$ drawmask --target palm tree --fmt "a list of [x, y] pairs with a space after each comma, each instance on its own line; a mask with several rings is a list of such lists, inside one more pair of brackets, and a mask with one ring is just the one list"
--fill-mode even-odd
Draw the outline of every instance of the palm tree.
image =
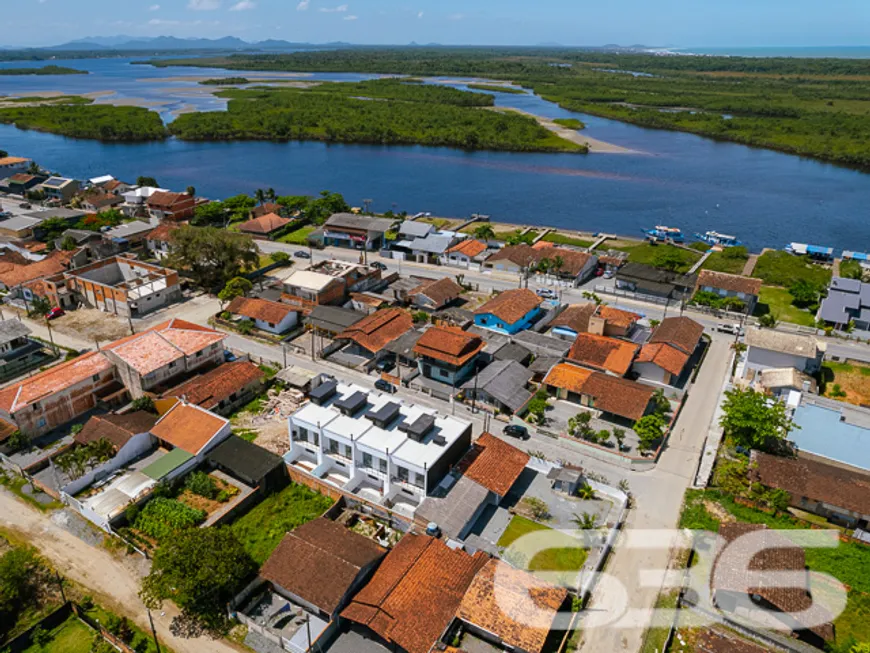
[[492, 226], [487, 223], [483, 223], [475, 228], [473, 233], [476, 238], [485, 241], [487, 241], [495, 239], [495, 232]]
[[555, 271], [557, 276], [559, 276], [561, 270], [564, 266], [564, 262], [563, 258], [559, 255], [554, 257], [552, 266]]
[[548, 273], [552, 266], [552, 261], [548, 258], [544, 257], [538, 262], [536, 267], [538, 271], [543, 273], [546, 280], [546, 278]]
[[577, 490], [577, 496], [582, 499], [587, 500], [591, 500], [595, 499], [596, 495], [595, 491], [588, 483], [584, 482]]
[[574, 514], [571, 520], [577, 527], [580, 530], [593, 530], [597, 528], [598, 524], [598, 519], [596, 515], [587, 512], [583, 512], [582, 515]]
[[196, 191], [195, 187], [191, 185], [187, 187], [186, 191], [187, 195], [191, 196], [191, 197], [195, 196], [196, 192]]
[[265, 202], [266, 196], [266, 192], [262, 189], [257, 189], [254, 194], [254, 196], [258, 204], [261, 205]]
[[274, 202], [277, 198], [276, 191], [272, 188], [268, 188], [265, 194], [266, 198], [271, 202]]

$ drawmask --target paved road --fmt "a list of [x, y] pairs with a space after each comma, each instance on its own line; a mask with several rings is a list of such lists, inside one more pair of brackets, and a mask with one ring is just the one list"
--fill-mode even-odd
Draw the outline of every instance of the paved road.
[[[138, 596], [140, 576], [106, 551], [87, 544], [57, 525], [47, 516], [26, 505], [4, 489], [0, 487], [0, 526], [10, 529], [36, 547], [62, 574], [88, 588], [99, 602], [132, 619], [147, 632], [149, 628], [146, 611]], [[152, 612], [159, 640], [172, 648], [178, 653], [239, 653], [237, 649], [227, 641], [204, 638], [185, 639], [176, 637], [169, 630], [171, 620], [178, 612], [174, 606], [166, 604], [164, 613]]]

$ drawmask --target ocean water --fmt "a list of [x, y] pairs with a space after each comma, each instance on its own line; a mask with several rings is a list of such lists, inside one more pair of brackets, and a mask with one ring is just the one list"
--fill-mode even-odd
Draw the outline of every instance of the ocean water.
[[765, 46], [761, 47], [718, 47], [714, 48], [702, 47], [671, 48], [673, 52], [723, 56], [756, 57], [782, 57], [805, 58], [843, 58], [866, 59], [870, 58], [870, 46], [807, 46], [798, 47]]

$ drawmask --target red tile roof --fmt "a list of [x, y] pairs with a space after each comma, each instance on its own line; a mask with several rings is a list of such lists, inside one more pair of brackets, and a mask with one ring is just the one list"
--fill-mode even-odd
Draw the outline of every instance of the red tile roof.
[[581, 273], [593, 256], [586, 253], [560, 247], [549, 246], [545, 247], [536, 247], [524, 244], [503, 247], [486, 259], [486, 263], [495, 262], [501, 260], [508, 260], [521, 267], [534, 266], [545, 258], [551, 261], [558, 257], [563, 261], [558, 274], [576, 277]]
[[522, 473], [530, 458], [528, 454], [489, 433], [483, 433], [473, 445], [471, 450], [465, 457], [460, 465], [464, 469], [463, 474], [467, 477], [500, 496], [504, 497]]
[[674, 376], [679, 376], [682, 372], [689, 360], [690, 356], [681, 350], [664, 343], [656, 343], [652, 344], [647, 344], [642, 347], [636, 361], [638, 363], [651, 363], [663, 369]]
[[240, 231], [259, 234], [268, 234], [290, 224], [291, 220], [272, 213], [268, 213], [262, 216], [252, 219], [244, 223], [239, 227]]
[[663, 343], [671, 345], [691, 355], [697, 346], [704, 331], [704, 326], [686, 317], [671, 317], [665, 319], [657, 326], [648, 343]]
[[708, 270], [701, 270], [698, 277], [696, 288], [699, 289], [705, 286], [737, 293], [744, 293], [747, 295], [757, 296], [760, 292], [763, 280], [750, 277]]
[[352, 589], [361, 571], [385, 555], [386, 550], [371, 540], [348, 529], [328, 519], [321, 517], [300, 526], [293, 531], [286, 534], [278, 547], [261, 568], [260, 574], [264, 579], [277, 585], [331, 615], [340, 608], [343, 599]]
[[627, 328], [641, 319], [642, 316], [636, 313], [615, 308], [608, 306], [602, 305], [598, 307], [597, 315], [605, 320], [609, 324], [623, 328]]
[[622, 340], [585, 333], [579, 333], [568, 354], [568, 358], [585, 366], [610, 372], [619, 376], [624, 376], [628, 371], [639, 349], [638, 345]]
[[409, 653], [428, 653], [453, 619], [468, 588], [476, 575], [490, 557], [480, 550], [472, 556], [460, 549], [451, 549], [443, 541], [423, 535], [409, 534], [404, 536], [383, 561], [369, 583], [363, 587], [341, 614], [345, 618], [368, 627], [389, 643], [397, 645]]
[[539, 653], [543, 648], [561, 607], [567, 598], [567, 590], [544, 582], [532, 574], [512, 567], [508, 564], [497, 559], [492, 559], [478, 572], [467, 591], [456, 614], [460, 619], [496, 636], [505, 644], [514, 649], [532, 653]]
[[120, 449], [134, 436], [141, 433], [147, 433], [155, 424], [158, 418], [154, 414], [143, 411], [135, 411], [130, 413], [120, 415], [116, 414], [96, 415], [90, 418], [85, 424], [81, 431], [74, 435], [75, 442], [83, 445], [105, 439], [112, 443], [116, 449]]
[[165, 208], [170, 209], [176, 205], [194, 199], [185, 193], [180, 193], [165, 191], [159, 191], [152, 194], [146, 202], [149, 207], [158, 209]]
[[718, 631], [708, 628], [701, 632], [697, 640], [693, 653], [766, 653], [769, 649], [764, 647], [749, 640], [739, 638], [735, 633]]
[[380, 310], [362, 319], [338, 335], [336, 339], [349, 339], [372, 353], [377, 353], [388, 344], [413, 328], [413, 321], [410, 315], [404, 310], [395, 308]]
[[484, 242], [474, 239], [466, 239], [461, 241], [447, 250], [447, 253], [460, 253], [472, 259], [487, 250], [487, 246]]
[[413, 352], [421, 356], [439, 360], [457, 367], [462, 367], [479, 353], [486, 345], [480, 336], [467, 332], [455, 327], [443, 326], [433, 326], [426, 330], [413, 348]]
[[566, 327], [577, 333], [582, 333], [587, 332], [590, 319], [597, 311], [597, 306], [593, 303], [590, 302], [583, 304], [570, 305], [549, 323], [551, 327]]
[[592, 408], [637, 421], [644, 416], [654, 393], [652, 388], [629, 380], [581, 368], [569, 363], [560, 363], [552, 368], [544, 380], [544, 384], [569, 391], [581, 395], [586, 395], [593, 398]]
[[291, 313], [296, 313], [298, 309], [289, 305], [257, 298], [237, 297], [229, 305], [226, 310], [231, 313], [277, 325]]
[[112, 370], [112, 365], [102, 352], [90, 352], [51, 368], [0, 390], [0, 408], [11, 414], [42, 399], [62, 392], [97, 375]]
[[222, 342], [227, 335], [209, 328], [175, 318], [150, 328], [146, 331], [123, 338], [103, 347], [142, 375], [146, 375], [186, 356], [192, 356], [213, 344]]
[[8, 288], [13, 288], [26, 283], [62, 272], [68, 268], [69, 262], [63, 257], [52, 256], [46, 258], [41, 261], [31, 263], [26, 265], [12, 264], [8, 268], [0, 269], [0, 281]]
[[510, 325], [515, 323], [541, 304], [543, 300], [532, 291], [527, 289], [512, 289], [500, 293], [480, 307], [475, 311], [475, 315], [491, 314]]
[[159, 439], [194, 456], [198, 455], [202, 449], [230, 422], [201, 408], [179, 401], [174, 407], [164, 414], [151, 430], [152, 434]]
[[448, 277], [436, 280], [424, 282], [410, 292], [409, 295], [413, 296], [419, 294], [423, 295], [431, 300], [435, 303], [436, 307], [440, 307], [459, 297], [463, 290], [457, 283]]
[[171, 242], [171, 234], [179, 228], [179, 225], [166, 222], [163, 222], [148, 234], [148, 240], [163, 242]]
[[265, 203], [255, 207], [251, 210], [251, 214], [256, 218], [266, 214], [273, 213], [277, 214], [284, 208], [282, 205], [275, 203]]
[[163, 398], [172, 397], [183, 398], [189, 403], [197, 405], [207, 410], [211, 410], [235, 393], [239, 393], [249, 385], [265, 378], [265, 373], [252, 363], [247, 361], [235, 361], [223, 364], [201, 375], [194, 377], [170, 390], [163, 393]]

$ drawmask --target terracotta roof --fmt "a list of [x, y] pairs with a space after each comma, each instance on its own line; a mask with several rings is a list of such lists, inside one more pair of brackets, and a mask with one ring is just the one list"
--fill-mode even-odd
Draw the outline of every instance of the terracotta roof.
[[10, 438], [18, 429], [18, 428], [15, 424], [4, 419], [0, 417], [0, 443], [4, 442]]
[[9, 165], [16, 164], [25, 163], [30, 161], [30, 159], [20, 157], [12, 156], [7, 156], [0, 158], [0, 165]]
[[726, 632], [710, 629], [704, 629], [700, 634], [695, 644], [694, 653], [766, 653], [769, 649], [746, 639], [740, 638], [735, 633]]
[[146, 202], [149, 207], [157, 207], [170, 208], [179, 203], [193, 199], [185, 193], [180, 193], [165, 191], [157, 191], [150, 196]]
[[298, 309], [289, 305], [257, 298], [236, 297], [229, 305], [226, 309], [229, 313], [236, 314], [274, 324], [278, 324], [291, 313], [297, 312]]
[[642, 318], [642, 316], [636, 313], [615, 308], [608, 306], [602, 305], [598, 307], [597, 315], [602, 318], [608, 323], [618, 327], [627, 328]]
[[486, 314], [491, 314], [508, 324], [514, 324], [543, 302], [533, 291], [526, 289], [512, 289], [500, 293], [480, 307], [475, 311], [475, 315]]
[[460, 368], [477, 355], [486, 345], [481, 337], [455, 327], [443, 326], [433, 326], [426, 330], [417, 342], [413, 349], [416, 354], [445, 362]]
[[268, 213], [260, 217], [255, 218], [244, 223], [239, 227], [240, 231], [262, 234], [268, 234], [285, 226], [291, 222], [291, 220], [272, 213]]
[[152, 230], [148, 236], [148, 240], [164, 242], [171, 242], [171, 234], [179, 228], [178, 225], [166, 222], [163, 222]]
[[[807, 611], [812, 620], [829, 620], [831, 615], [819, 604], [814, 603], [809, 590], [809, 579], [806, 574], [806, 557], [803, 549], [776, 530], [770, 529], [764, 524], [731, 522], [721, 524], [718, 532], [725, 542], [722, 548], [718, 551], [711, 579], [711, 589], [714, 593], [723, 591], [741, 594], [756, 594], [783, 612], [795, 613]], [[763, 572], [796, 572], [801, 580], [798, 584], [767, 576]], [[809, 628], [825, 639], [833, 637], [833, 629], [830, 623]], [[761, 532], [760, 542], [741, 540], [743, 535]], [[747, 577], [749, 572], [755, 572], [752, 584], [747, 587]]]
[[671, 345], [691, 355], [697, 346], [704, 331], [704, 326], [686, 317], [671, 317], [665, 319], [657, 326], [648, 343], [663, 343]]
[[639, 349], [638, 345], [627, 341], [585, 333], [580, 333], [568, 353], [568, 358], [586, 366], [607, 371], [623, 377], [628, 371]]
[[706, 286], [725, 290], [730, 292], [741, 293], [757, 296], [760, 292], [763, 280], [750, 277], [708, 270], [701, 270], [699, 274], [696, 287], [699, 288]]
[[516, 569], [497, 559], [492, 559], [478, 572], [467, 591], [456, 614], [460, 619], [496, 636], [505, 644], [513, 648], [531, 653], [539, 653], [543, 648], [560, 608], [567, 598], [567, 590], [542, 581], [532, 574]]
[[447, 253], [461, 253], [472, 259], [487, 250], [487, 245], [483, 242], [479, 240], [469, 238], [461, 241], [447, 250]]
[[395, 308], [380, 310], [364, 318], [339, 334], [336, 339], [347, 339], [351, 340], [372, 353], [377, 353], [390, 342], [394, 340], [413, 328], [413, 321], [409, 313], [403, 310]]
[[102, 188], [108, 191], [113, 191], [121, 186], [128, 185], [124, 182], [114, 179], [102, 184]]
[[560, 363], [552, 368], [544, 380], [543, 384], [565, 389], [573, 393], [587, 395], [593, 398], [593, 408], [635, 421], [643, 417], [654, 394], [653, 388], [625, 379], [584, 369], [569, 363]]
[[583, 333], [587, 331], [590, 318], [596, 313], [597, 307], [594, 303], [590, 303], [570, 305], [549, 323], [551, 327], [566, 327], [578, 333]]
[[98, 192], [86, 193], [83, 197], [84, 201], [93, 206], [99, 208], [120, 204], [124, 202], [123, 198], [113, 194], [101, 191], [96, 191]]
[[469, 586], [477, 573], [486, 563], [489, 556], [480, 550], [472, 556], [460, 549], [451, 549], [443, 541], [423, 535], [406, 534], [385, 558], [368, 584], [363, 587], [341, 614], [345, 618], [368, 627], [390, 643], [394, 643], [409, 653], [428, 653], [453, 619]]
[[21, 183], [26, 183], [36, 179], [36, 176], [25, 173], [17, 173], [8, 178], [11, 181]]
[[647, 344], [642, 347], [636, 361], [638, 363], [650, 363], [654, 364], [675, 376], [679, 376], [682, 372], [690, 357], [687, 353], [668, 344], [662, 343], [657, 343], [653, 344]]
[[489, 490], [502, 497], [506, 495], [523, 471], [530, 458], [528, 454], [489, 433], [483, 433], [473, 445], [471, 450], [465, 457], [460, 466], [464, 468], [463, 474]]
[[100, 352], [90, 352], [9, 386], [0, 390], [0, 407], [8, 413], [12, 413], [38, 401], [45, 397], [59, 393], [94, 376], [112, 369], [112, 363]]
[[811, 501], [817, 501], [865, 515], [870, 514], [870, 475], [817, 461], [801, 458], [796, 459], [770, 455], [754, 450], [751, 457], [755, 467], [751, 472], [753, 479], [768, 487], [778, 488], [788, 492], [795, 498], [805, 497]]
[[275, 203], [265, 203], [255, 207], [251, 211], [251, 213], [255, 218], [272, 213], [275, 214], [279, 213], [284, 207], [282, 205]]
[[524, 267], [537, 264], [544, 259], [554, 260], [557, 256], [561, 258], [563, 264], [560, 270], [560, 275], [578, 276], [593, 256], [579, 251], [558, 247], [535, 247], [524, 244], [508, 246], [494, 253], [486, 259], [486, 263], [502, 260], [509, 260], [519, 266]]
[[361, 571], [382, 557], [387, 551], [371, 540], [348, 529], [328, 519], [321, 517], [302, 525], [285, 535], [280, 544], [261, 568], [260, 574], [264, 579], [277, 585], [331, 615], [341, 607], [342, 600], [353, 587]]
[[226, 335], [212, 329], [175, 318], [166, 322], [161, 323], [141, 333], [128, 336], [103, 347], [104, 350], [111, 352], [143, 376], [184, 357], [193, 355], [211, 345], [223, 341]]
[[194, 456], [198, 455], [201, 450], [230, 422], [201, 408], [179, 401], [175, 406], [162, 416], [150, 431], [155, 437]]
[[194, 377], [170, 390], [163, 393], [163, 397], [184, 397], [187, 402], [211, 410], [234, 393], [240, 392], [249, 385], [265, 377], [265, 373], [252, 363], [248, 361], [236, 361], [223, 364], [201, 375]]
[[130, 413], [119, 415], [115, 414], [97, 415], [90, 418], [85, 424], [81, 431], [74, 436], [74, 440], [80, 444], [86, 444], [104, 439], [112, 443], [116, 449], [120, 449], [134, 436], [141, 433], [148, 433], [157, 421], [157, 416], [144, 411], [135, 411]]
[[412, 296], [418, 294], [422, 294], [432, 300], [439, 307], [459, 297], [463, 290], [457, 283], [448, 277], [437, 280], [424, 282], [409, 293]]
[[65, 271], [69, 265], [65, 258], [52, 256], [42, 260], [25, 265], [11, 264], [11, 267], [4, 269], [0, 268], [0, 281], [9, 288], [13, 288], [28, 282]]

